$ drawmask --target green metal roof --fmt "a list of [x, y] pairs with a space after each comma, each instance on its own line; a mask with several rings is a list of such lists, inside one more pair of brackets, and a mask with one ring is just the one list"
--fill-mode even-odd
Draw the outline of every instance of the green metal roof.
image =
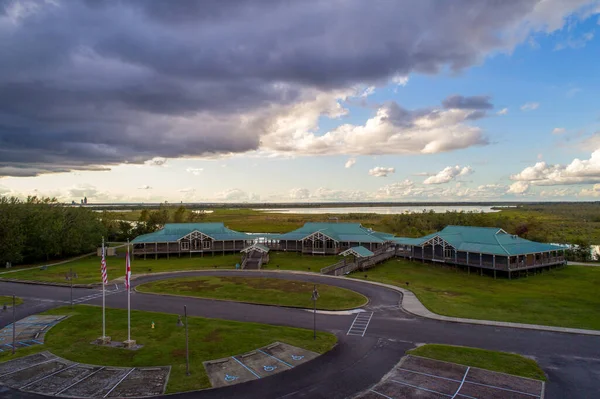
[[499, 228], [463, 226], [447, 226], [442, 231], [419, 238], [407, 238], [397, 237], [393, 241], [400, 244], [407, 245], [421, 246], [433, 237], [438, 236], [459, 251], [464, 251], [497, 255], [511, 256], [565, 249], [559, 246], [535, 242], [512, 235]]
[[198, 231], [218, 241], [237, 240], [251, 240], [252, 236], [226, 228], [223, 223], [170, 223], [165, 225], [162, 229], [155, 232], [139, 236], [134, 239], [131, 243], [153, 243], [174, 242], [194, 231]]
[[352, 247], [349, 249], [340, 253], [340, 255], [344, 256], [349, 255], [354, 255], [358, 257], [369, 257], [374, 255], [374, 253], [366, 248], [362, 246], [355, 246], [357, 247]]
[[358, 223], [325, 223], [307, 222], [304, 226], [289, 233], [279, 235], [276, 239], [283, 240], [301, 240], [314, 233], [319, 232], [337, 241], [341, 242], [382, 243], [390, 240], [393, 235], [385, 233], [376, 232], [370, 229], [364, 227]]

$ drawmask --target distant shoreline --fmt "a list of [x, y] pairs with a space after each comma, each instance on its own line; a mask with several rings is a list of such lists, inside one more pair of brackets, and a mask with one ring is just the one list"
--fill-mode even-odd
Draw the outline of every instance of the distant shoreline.
[[426, 207], [445, 206], [486, 206], [502, 208], [507, 206], [514, 207], [526, 205], [574, 204], [585, 203], [600, 203], [597, 201], [541, 201], [529, 202], [507, 201], [467, 202], [458, 202], [453, 202], [291, 202], [265, 203], [261, 202], [249, 203], [226, 203], [192, 202], [139, 203], [113, 203], [63, 204], [66, 206], [78, 206], [96, 209], [122, 209], [157, 208], [161, 205], [176, 206], [182, 205], [190, 209], [223, 208], [234, 208], [251, 209], [262, 208], [266, 209], [287, 208], [329, 208], [352, 207], [385, 207], [418, 206]]

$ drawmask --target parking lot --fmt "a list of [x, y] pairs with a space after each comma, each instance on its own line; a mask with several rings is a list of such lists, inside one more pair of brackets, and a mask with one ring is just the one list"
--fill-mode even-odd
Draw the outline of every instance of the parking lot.
[[42, 352], [0, 364], [0, 384], [24, 391], [60, 396], [81, 397], [134, 397], [159, 395], [164, 393], [171, 367], [124, 368], [120, 367], [107, 367], [83, 364], [72, 362], [54, 355], [49, 352]]
[[[36, 315], [27, 317], [15, 323], [15, 348], [26, 347], [39, 344], [43, 344], [46, 332], [53, 326], [68, 316]], [[0, 330], [0, 352], [12, 350], [13, 340], [13, 325], [10, 324]]]
[[226, 386], [262, 378], [285, 371], [289, 370], [312, 359], [317, 358], [318, 354], [304, 349], [298, 348], [284, 343], [276, 342], [272, 344], [247, 353], [226, 358], [203, 362], [211, 383], [213, 387], [219, 387]]
[[544, 392], [544, 383], [540, 381], [441, 361], [413, 356], [408, 356], [403, 358], [400, 363], [377, 384], [372, 388], [356, 397], [363, 399], [379, 399], [383, 398], [394, 399], [416, 398], [429, 399], [443, 399], [447, 398], [466, 399], [542, 399]]

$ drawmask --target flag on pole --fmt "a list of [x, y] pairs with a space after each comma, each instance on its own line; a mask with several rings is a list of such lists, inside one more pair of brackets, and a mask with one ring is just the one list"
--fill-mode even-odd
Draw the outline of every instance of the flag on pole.
[[126, 266], [125, 285], [126, 288], [129, 292], [130, 286], [131, 268], [129, 252], [129, 246], [127, 247], [126, 258]]
[[103, 244], [102, 248], [101, 267], [101, 272], [103, 284], [106, 285], [108, 284], [107, 271], [105, 255], [105, 249]]

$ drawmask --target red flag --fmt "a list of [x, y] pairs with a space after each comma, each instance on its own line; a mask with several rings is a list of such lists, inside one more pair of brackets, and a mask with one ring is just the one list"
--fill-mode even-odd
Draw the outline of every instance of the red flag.
[[129, 251], [129, 247], [127, 248], [126, 257], [126, 266], [125, 285], [126, 289], [129, 290], [130, 288], [131, 267], [130, 260]]
[[102, 249], [101, 266], [101, 273], [103, 284], [106, 285], [108, 284], [107, 272], [105, 254], [105, 249], [103, 245]]

